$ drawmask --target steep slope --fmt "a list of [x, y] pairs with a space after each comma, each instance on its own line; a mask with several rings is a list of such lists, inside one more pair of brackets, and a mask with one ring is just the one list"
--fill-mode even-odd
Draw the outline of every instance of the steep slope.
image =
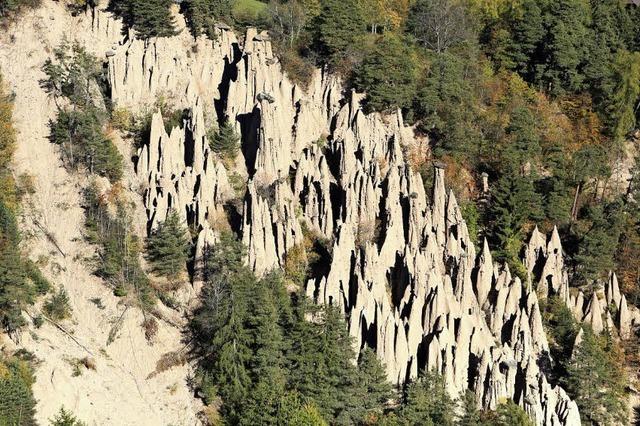
[[[234, 55], [224, 62], [238, 64], [229, 83], [228, 97], [218, 92], [225, 114], [241, 131], [249, 180], [242, 211], [241, 235], [249, 250], [248, 261], [258, 274], [284, 265], [288, 249], [302, 242], [301, 223], [334, 242], [329, 272], [307, 282], [306, 294], [319, 302], [342, 306], [357, 346], [371, 345], [385, 364], [390, 381], [401, 383], [416, 376], [421, 368], [433, 368], [443, 373], [454, 396], [471, 387], [482, 406], [494, 408], [502, 398], [512, 398], [521, 404], [539, 424], [579, 424], [578, 409], [561, 388], [551, 386], [538, 366], [539, 359], [549, 356], [535, 290], [510, 275], [508, 268], [493, 264], [487, 244], [478, 260], [454, 195], [445, 193], [444, 170], [437, 166], [433, 196], [428, 200], [420, 177], [407, 166], [402, 149], [416, 142], [398, 114], [392, 117], [364, 114], [359, 107], [359, 96], [352, 94], [350, 103], [340, 104], [338, 81], [318, 73], [308, 93], [302, 93], [280, 74], [266, 37], [249, 30], [241, 51], [225, 29], [220, 32], [219, 43], [231, 42]], [[167, 136], [159, 114], [155, 115], [150, 142], [140, 150], [137, 171], [148, 186], [145, 198], [150, 226], [174, 207], [200, 230], [199, 247], [216, 241], [209, 219], [227, 198], [227, 175], [211, 153], [202, 129], [202, 106], [199, 96], [190, 94], [188, 88], [183, 91], [184, 106], [191, 104], [192, 117], [183, 129], [175, 128]], [[179, 73], [180, 64], [171, 63], [159, 73], [169, 76]], [[324, 133], [328, 135], [329, 144], [323, 151], [313, 143]], [[139, 45], [129, 44], [126, 56], [140, 57]], [[156, 49], [167, 41], [158, 41], [146, 49]], [[128, 79], [137, 69], [127, 68]], [[119, 76], [113, 66], [111, 77]], [[118, 63], [118, 54], [110, 62]]]
[[[16, 126], [21, 130], [18, 169], [36, 175], [37, 189], [23, 227], [37, 233], [30, 246], [34, 257], [51, 256], [49, 274], [70, 292], [74, 313], [73, 335], [97, 358], [98, 368], [74, 379], [64, 358], [82, 358], [87, 351], [50, 325], [24, 335], [21, 344], [42, 359], [35, 388], [39, 419], [46, 420], [62, 403], [95, 424], [194, 424], [197, 405], [186, 387], [187, 367], [178, 367], [147, 380], [161, 354], [181, 347], [179, 330], [163, 323], [156, 344], [149, 347], [139, 326], [143, 316], [134, 308], [126, 309], [119, 339], [106, 346], [112, 320], [125, 310], [81, 260], [94, 249], [81, 242], [83, 214], [79, 194], [82, 182], [62, 169], [53, 146], [47, 142], [47, 123], [55, 107], [38, 85], [41, 65], [64, 35], [77, 40], [106, 61], [113, 104], [138, 112], [162, 94], [190, 113], [183, 126], [167, 132], [159, 112], [153, 116], [149, 141], [137, 152], [126, 177], [127, 187], [145, 190], [136, 212], [141, 235], [164, 219], [172, 207], [198, 232], [196, 254], [217, 241], [220, 217], [233, 216], [229, 222], [248, 248], [248, 264], [259, 274], [284, 266], [289, 250], [303, 242], [303, 228], [330, 242], [332, 249], [325, 267], [300, 290], [316, 301], [341, 307], [357, 347], [371, 346], [386, 366], [388, 379], [399, 384], [415, 377], [421, 369], [432, 368], [443, 374], [453, 396], [471, 388], [482, 407], [494, 408], [503, 398], [512, 398], [540, 424], [579, 425], [579, 410], [562, 389], [549, 383], [541, 366], [550, 355], [537, 297], [559, 294], [579, 318], [601, 331], [609, 317], [624, 338], [639, 319], [636, 310], [629, 311], [613, 274], [606, 292], [607, 305], [615, 303], [619, 315], [613, 319], [596, 295], [587, 304], [581, 295], [571, 296], [557, 232], [549, 240], [535, 231], [523, 260], [529, 275], [525, 283], [505, 266], [494, 263], [486, 241], [477, 254], [454, 194], [446, 190], [444, 167], [436, 165], [433, 191], [428, 195], [420, 175], [408, 165], [407, 152], [419, 143], [400, 115], [364, 114], [357, 93], [344, 93], [340, 80], [317, 70], [310, 87], [303, 91], [284, 76], [267, 36], [250, 29], [242, 40], [221, 25], [215, 42], [200, 38], [195, 41], [185, 32], [175, 37], [142, 41], [121, 34], [118, 22], [98, 9], [73, 19], [57, 3], [47, 3], [13, 27], [0, 51], [0, 66], [16, 94]], [[230, 170], [210, 151], [205, 133], [214, 122], [230, 121], [242, 136], [242, 157]], [[51, 232], [65, 254], [55, 252], [33, 219]], [[246, 191], [237, 195], [230, 182], [233, 176], [246, 180]], [[88, 300], [96, 296], [104, 302], [104, 311]], [[197, 294], [197, 282], [189, 296]]]
[[[101, 281], [91, 273], [91, 268], [86, 260], [95, 254], [96, 249], [84, 243], [82, 235], [84, 216], [81, 199], [81, 189], [86, 183], [82, 177], [67, 173], [60, 162], [57, 150], [48, 140], [48, 121], [55, 114], [55, 104], [39, 86], [39, 80], [44, 77], [41, 66], [63, 39], [77, 40], [99, 56], [121, 40], [120, 25], [102, 12], [74, 18], [58, 2], [44, 2], [43, 7], [29, 13], [3, 34], [0, 50], [0, 67], [7, 83], [16, 95], [14, 119], [19, 141], [16, 156], [16, 173], [28, 173], [34, 178], [35, 192], [24, 205], [22, 225], [28, 251], [33, 258], [47, 264], [45, 272], [55, 285], [64, 286], [70, 297], [74, 317], [63, 325], [84, 348], [51, 324], [23, 332], [19, 345], [33, 352], [40, 361], [33, 390], [38, 403], [36, 420], [45, 425], [62, 404], [91, 425], [142, 424], [160, 424], [191, 425], [195, 423], [198, 404], [186, 386], [188, 371], [187, 367], [179, 367], [148, 380], [161, 354], [182, 348], [180, 330], [165, 323], [160, 324], [156, 344], [150, 346], [140, 325], [144, 318], [138, 309], [124, 306]], [[94, 358], [96, 371], [82, 368], [82, 376], [73, 377], [73, 362], [84, 357]], [[119, 325], [118, 337], [108, 345], [109, 335], [115, 323]], [[145, 226], [143, 220], [137, 232], [142, 235]], [[101, 300], [102, 309], [89, 299]], [[50, 240], [55, 240], [60, 247], [60, 252]]]

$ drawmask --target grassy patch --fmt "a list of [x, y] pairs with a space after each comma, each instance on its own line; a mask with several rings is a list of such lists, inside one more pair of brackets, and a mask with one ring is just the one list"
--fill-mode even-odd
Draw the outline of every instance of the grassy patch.
[[261, 26], [265, 23], [267, 11], [267, 4], [256, 0], [237, 0], [233, 3], [232, 12], [232, 16], [239, 24], [247, 26]]

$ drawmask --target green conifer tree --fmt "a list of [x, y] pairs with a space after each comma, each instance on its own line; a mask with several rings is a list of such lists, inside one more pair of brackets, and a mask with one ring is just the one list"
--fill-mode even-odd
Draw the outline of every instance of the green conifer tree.
[[351, 345], [351, 338], [347, 331], [342, 315], [335, 307], [327, 306], [315, 313], [317, 320], [313, 322], [307, 321], [305, 314], [309, 312], [309, 307], [303, 304], [297, 313], [297, 317], [291, 337], [292, 347], [289, 356], [289, 361], [292, 366], [289, 376], [289, 385], [295, 389], [304, 397], [313, 400], [325, 419], [335, 419], [341, 416], [348, 418], [348, 414], [342, 412], [349, 407], [354, 407], [351, 391], [356, 384], [357, 376], [357, 371], [351, 360], [355, 358], [355, 354]]
[[475, 395], [471, 390], [467, 390], [461, 399], [461, 411], [456, 421], [456, 426], [481, 426], [484, 424], [482, 420], [482, 414], [478, 408]]
[[387, 404], [394, 397], [391, 384], [388, 380], [384, 366], [381, 364], [374, 351], [369, 348], [365, 348], [361, 353], [358, 363], [358, 376], [354, 388], [351, 392], [353, 395], [354, 406], [347, 408], [341, 417], [347, 423], [356, 424], [364, 422], [370, 422], [381, 417]]
[[588, 326], [583, 326], [584, 335], [581, 342], [574, 348], [573, 353], [566, 366], [567, 374], [562, 380], [566, 390], [578, 405], [583, 422], [597, 424], [612, 424], [623, 423], [627, 420], [625, 391], [626, 383], [626, 375], [622, 368], [620, 352], [610, 335], [606, 334], [601, 336], [596, 335]]
[[61, 407], [57, 414], [53, 418], [49, 420], [51, 426], [86, 426], [86, 424], [75, 417], [73, 413], [67, 410], [63, 407]]
[[171, 12], [172, 0], [111, 0], [109, 6], [112, 11], [122, 17], [126, 26], [134, 28], [138, 37], [142, 39], [147, 39], [153, 37], [168, 37], [175, 34], [175, 22]]
[[296, 392], [287, 392], [281, 396], [278, 411], [278, 415], [275, 424], [293, 426], [327, 426], [328, 424], [323, 418], [315, 404], [309, 402], [305, 403], [301, 400], [301, 396]]
[[369, 110], [388, 111], [409, 106], [415, 96], [416, 84], [416, 68], [413, 51], [406, 42], [393, 35], [386, 35], [377, 41], [373, 49], [365, 58], [362, 64], [357, 69], [356, 82], [361, 91], [367, 92], [366, 105]]
[[534, 77], [536, 65], [542, 59], [535, 55], [545, 36], [545, 30], [542, 7], [546, 4], [537, 0], [523, 0], [519, 6], [514, 6], [508, 9], [504, 20], [507, 27], [508, 36], [499, 37], [494, 44], [492, 54], [497, 63], [507, 68], [515, 70], [530, 81]]
[[613, 82], [605, 88], [607, 96], [605, 103], [605, 112], [608, 118], [610, 128], [610, 132], [616, 142], [620, 142], [636, 127], [637, 117], [638, 100], [640, 97], [640, 52], [630, 52], [622, 50], [617, 53], [613, 59], [613, 67], [609, 66], [613, 74], [612, 78]]
[[540, 199], [533, 186], [531, 177], [507, 172], [500, 177], [492, 189], [492, 198], [489, 210], [492, 221], [492, 236], [499, 250], [497, 254], [500, 259], [509, 263], [516, 273], [520, 274], [519, 265], [520, 265], [519, 256], [523, 237], [522, 232], [526, 220], [540, 217]]
[[591, 22], [590, 7], [588, 0], [561, 0], [548, 2], [546, 18], [546, 25], [548, 29], [543, 55], [545, 60], [543, 66], [539, 68], [537, 79], [542, 89], [554, 95], [561, 95], [567, 92], [576, 92], [584, 88], [584, 75], [580, 72], [588, 55], [588, 41], [591, 35], [589, 27]]
[[453, 426], [455, 417], [455, 405], [447, 390], [444, 379], [436, 373], [426, 372], [416, 380], [407, 385], [403, 405], [399, 412], [399, 416], [402, 424], [419, 425], [430, 425]]
[[188, 257], [189, 244], [189, 240], [186, 228], [182, 224], [179, 216], [175, 210], [171, 210], [167, 216], [166, 220], [158, 225], [157, 227], [147, 239], [147, 251], [146, 256], [151, 265], [151, 270], [156, 274], [167, 278], [172, 281], [178, 278], [185, 270]]
[[0, 425], [5, 426], [36, 426], [37, 424], [34, 418], [35, 410], [35, 400], [32, 393], [31, 387], [34, 381], [33, 373], [31, 367], [24, 361], [14, 358], [10, 358], [6, 359], [0, 358]]
[[313, 26], [316, 48], [324, 59], [332, 65], [336, 65], [346, 59], [347, 52], [350, 50], [355, 50], [356, 43], [366, 30], [366, 23], [357, 0], [327, 0], [322, 2], [320, 13], [314, 21]]
[[251, 310], [250, 301], [256, 289], [256, 280], [253, 274], [242, 262], [244, 251], [242, 244], [229, 234], [223, 233], [219, 241], [206, 255], [205, 283], [201, 297], [202, 305], [194, 314], [191, 324], [191, 328], [198, 343], [197, 350], [208, 386], [212, 386], [223, 401], [222, 414], [229, 422], [238, 423], [242, 417], [242, 407], [250, 392], [252, 383], [250, 368], [252, 357], [253, 336], [248, 326]]
[[[254, 425], [267, 425], [276, 424], [280, 401], [285, 392], [286, 378], [285, 359], [284, 355], [285, 345], [276, 298], [278, 294], [274, 294], [276, 285], [259, 281], [256, 286], [250, 305], [250, 313], [247, 325], [250, 329], [253, 353], [249, 365], [251, 372], [253, 386], [243, 408], [241, 424]], [[278, 281], [278, 277], [268, 276], [268, 280]], [[280, 279], [279, 285], [283, 289], [284, 285]]]
[[234, 160], [238, 153], [239, 149], [239, 143], [240, 139], [234, 129], [232, 124], [227, 121], [225, 121], [218, 130], [210, 131], [208, 135], [209, 145], [212, 151], [220, 155], [225, 160], [230, 161]]
[[185, 16], [192, 34], [196, 37], [203, 33], [213, 39], [214, 35], [214, 26], [217, 20], [228, 16], [232, 6], [230, 0], [185, 0], [183, 3]]
[[585, 283], [591, 283], [594, 279], [605, 276], [613, 267], [615, 250], [620, 236], [623, 219], [623, 208], [621, 202], [619, 200], [606, 204], [602, 203], [588, 206], [582, 210], [582, 222], [575, 229], [579, 241], [577, 254], [575, 255], [576, 269], [575, 277], [578, 282]]

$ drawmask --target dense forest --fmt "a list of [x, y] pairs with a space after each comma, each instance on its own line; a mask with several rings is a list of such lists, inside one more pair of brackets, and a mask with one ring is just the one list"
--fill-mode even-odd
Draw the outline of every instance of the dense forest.
[[[399, 109], [418, 137], [429, 142], [428, 156], [405, 153], [429, 189], [432, 185], [432, 162], [446, 163], [469, 229], [478, 245], [486, 237], [499, 260], [507, 262], [514, 273], [526, 278], [520, 258], [525, 240], [536, 225], [545, 232], [558, 227], [570, 267], [570, 283], [589, 294], [613, 269], [619, 272], [622, 290], [633, 305], [640, 305], [640, 164], [635, 164], [636, 123], [640, 113], [640, 8], [621, 0], [300, 0], [262, 2], [239, 0], [183, 0], [179, 6], [193, 36], [215, 37], [215, 23], [224, 22], [238, 30], [249, 25], [268, 30], [286, 75], [304, 88], [309, 82], [316, 66], [341, 76], [347, 88], [366, 93], [365, 106], [368, 112], [392, 113]], [[505, 401], [494, 411], [479, 411], [471, 395], [452, 401], [441, 376], [427, 372], [398, 390], [388, 383], [383, 366], [370, 349], [357, 355], [342, 316], [335, 308], [316, 306], [300, 294], [287, 292], [287, 283], [302, 284], [325, 248], [322, 241], [311, 241], [299, 258], [260, 279], [243, 262], [245, 249], [233, 233], [223, 233], [219, 243], [205, 255], [201, 304], [188, 323], [195, 364], [194, 391], [204, 400], [210, 424], [373, 425], [530, 425], [530, 420], [518, 405]], [[66, 43], [58, 47], [44, 66], [43, 88], [61, 105], [50, 125], [50, 141], [59, 146], [63, 164], [71, 171], [104, 177], [113, 185], [107, 201], [93, 182], [83, 192], [86, 240], [100, 248], [92, 269], [111, 286], [116, 296], [130, 299], [145, 312], [152, 313], [156, 301], [172, 307], [170, 292], [189, 280], [193, 249], [190, 232], [173, 212], [146, 239], [132, 233], [126, 198], [120, 196], [124, 160], [105, 131], [114, 127], [139, 146], [149, 134], [151, 113], [133, 116], [104, 102], [104, 70], [101, 63], [78, 44]], [[551, 339], [554, 383], [562, 384], [579, 406], [585, 423], [610, 424], [625, 420], [625, 352], [610, 334], [600, 336], [577, 324], [568, 308], [552, 298], [543, 307], [544, 322]], [[55, 290], [22, 251], [18, 223], [22, 196], [32, 191], [28, 176], [14, 176], [10, 166], [17, 139], [12, 124], [12, 96], [2, 86], [0, 106], [0, 325], [10, 336], [26, 326], [23, 310], [40, 296], [47, 297], [42, 316], [33, 317], [34, 326], [46, 319], [64, 319], [70, 308], [63, 289]], [[34, 381], [30, 353], [0, 354], [0, 425], [32, 425], [35, 402], [29, 387]], [[176, 32], [171, 0], [111, 0], [108, 8], [141, 38], [172, 36]], [[210, 148], [229, 164], [238, 155], [238, 136], [228, 124], [209, 130]], [[0, 16], [7, 22], [38, 3], [33, 0], [0, 0]], [[167, 127], [180, 123], [183, 113], [158, 100]], [[52, 425], [82, 425], [72, 414], [62, 408]], [[71, 14], [96, 5], [91, 0], [69, 1]], [[617, 181], [614, 171], [622, 166], [630, 169], [630, 180]], [[151, 314], [143, 327], [151, 340], [157, 327]], [[580, 351], [571, 352], [578, 332], [584, 334]]]

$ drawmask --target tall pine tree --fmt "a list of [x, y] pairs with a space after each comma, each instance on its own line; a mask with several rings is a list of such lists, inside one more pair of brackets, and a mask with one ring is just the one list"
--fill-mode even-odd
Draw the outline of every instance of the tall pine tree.
[[171, 281], [176, 280], [186, 269], [186, 262], [188, 258], [189, 240], [186, 228], [182, 225], [180, 217], [175, 210], [171, 210], [164, 222], [160, 223], [147, 239], [147, 251], [146, 256], [151, 265], [151, 270], [156, 274], [167, 278]]

